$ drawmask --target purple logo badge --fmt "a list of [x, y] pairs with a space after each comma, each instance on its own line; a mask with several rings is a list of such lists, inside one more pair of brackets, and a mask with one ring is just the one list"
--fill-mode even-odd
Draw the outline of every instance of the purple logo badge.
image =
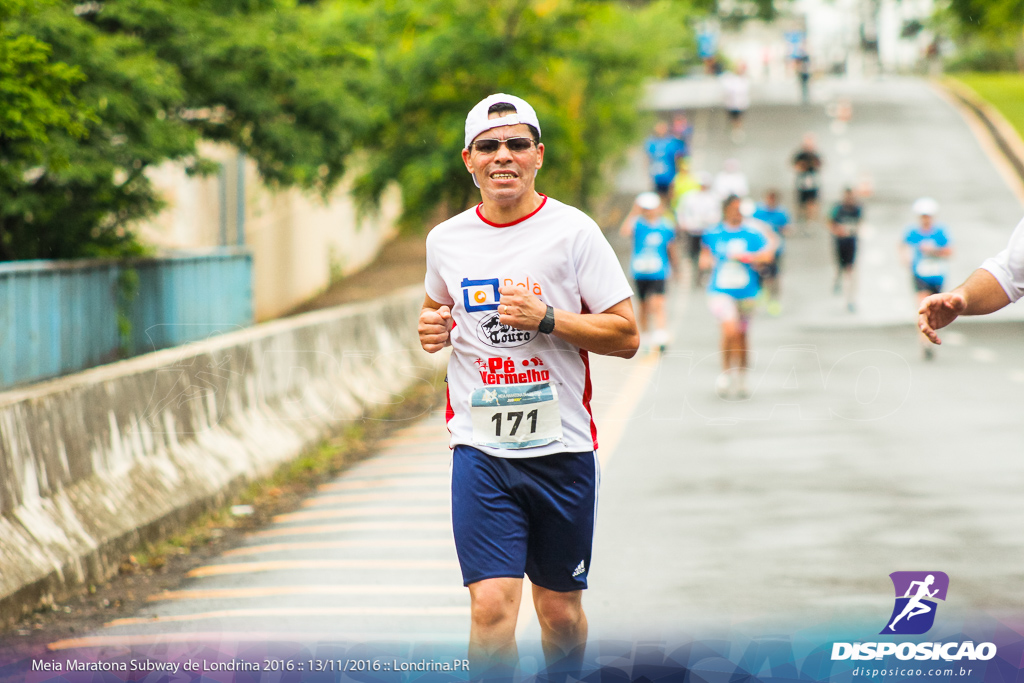
[[949, 578], [944, 572], [934, 571], [905, 571], [891, 573], [890, 577], [893, 583], [896, 597], [893, 611], [886, 626], [879, 634], [894, 634], [917, 635], [926, 633], [933, 626], [936, 610], [936, 600], [945, 600], [949, 584]]

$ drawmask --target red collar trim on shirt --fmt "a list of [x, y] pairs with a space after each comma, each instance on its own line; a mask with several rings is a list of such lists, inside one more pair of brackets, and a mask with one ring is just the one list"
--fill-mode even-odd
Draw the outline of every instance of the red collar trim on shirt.
[[539, 192], [538, 193], [542, 197], [542, 201], [536, 209], [530, 213], [512, 222], [501, 224], [493, 222], [484, 217], [481, 210], [482, 202], [476, 206], [476, 213], [481, 220], [492, 227], [502, 228], [512, 226], [522, 222], [530, 218], [539, 212], [545, 205], [548, 197]]

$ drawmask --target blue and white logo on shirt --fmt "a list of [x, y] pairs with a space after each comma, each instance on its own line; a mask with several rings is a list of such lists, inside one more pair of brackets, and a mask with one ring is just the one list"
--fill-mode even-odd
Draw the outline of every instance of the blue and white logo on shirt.
[[464, 307], [467, 312], [493, 311], [497, 309], [500, 301], [499, 282], [498, 278], [477, 280], [464, 278], [461, 283]]

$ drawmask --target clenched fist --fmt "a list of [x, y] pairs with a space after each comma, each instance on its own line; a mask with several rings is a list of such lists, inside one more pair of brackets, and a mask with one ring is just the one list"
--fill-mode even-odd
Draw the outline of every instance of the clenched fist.
[[418, 332], [421, 345], [426, 352], [433, 353], [439, 351], [450, 344], [450, 332], [453, 326], [453, 320], [449, 306], [443, 305], [436, 309], [428, 308], [422, 309], [418, 323]]

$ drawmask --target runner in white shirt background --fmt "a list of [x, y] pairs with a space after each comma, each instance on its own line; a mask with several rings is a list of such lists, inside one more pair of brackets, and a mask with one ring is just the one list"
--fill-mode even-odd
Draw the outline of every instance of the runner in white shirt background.
[[723, 169], [715, 177], [712, 188], [721, 200], [733, 195], [743, 199], [749, 197], [749, 183], [745, 174], [742, 170], [741, 163], [738, 159], [730, 158], [723, 161]]
[[692, 284], [694, 288], [701, 287], [706, 273], [699, 268], [699, 260], [703, 234], [720, 223], [722, 198], [712, 188], [712, 177], [709, 172], [701, 171], [696, 174], [700, 187], [684, 194], [680, 200], [676, 213], [677, 224], [687, 235], [687, 250], [691, 265]]
[[427, 237], [426, 296], [418, 327], [422, 347], [430, 353], [452, 346], [448, 370], [448, 427], [451, 434], [453, 528], [463, 579], [471, 594], [470, 660], [474, 675], [509, 673], [519, 661], [514, 635], [525, 573], [531, 580], [547, 665], [580, 666], [588, 631], [581, 594], [587, 585], [599, 479], [596, 430], [589, 406], [591, 391], [588, 352], [632, 358], [640, 344], [629, 285], [615, 254], [595, 222], [578, 210], [536, 192], [535, 179], [545, 157], [538, 118], [529, 103], [510, 95], [496, 94], [478, 103], [467, 116], [463, 161], [481, 191], [482, 203], [437, 226]]
[[978, 269], [961, 285], [950, 291], [930, 295], [920, 303], [918, 324], [919, 328], [932, 343], [941, 344], [937, 331], [953, 322], [959, 315], [983, 315], [997, 311], [1024, 296], [1024, 219], [1014, 229], [1006, 248], [995, 256], [984, 261]]
[[745, 134], [743, 127], [742, 117], [750, 105], [750, 82], [746, 75], [746, 64], [741, 62], [736, 67], [735, 71], [727, 72], [721, 76], [721, 81], [724, 105], [730, 121], [731, 129], [730, 133], [732, 142], [738, 144], [744, 142]]

